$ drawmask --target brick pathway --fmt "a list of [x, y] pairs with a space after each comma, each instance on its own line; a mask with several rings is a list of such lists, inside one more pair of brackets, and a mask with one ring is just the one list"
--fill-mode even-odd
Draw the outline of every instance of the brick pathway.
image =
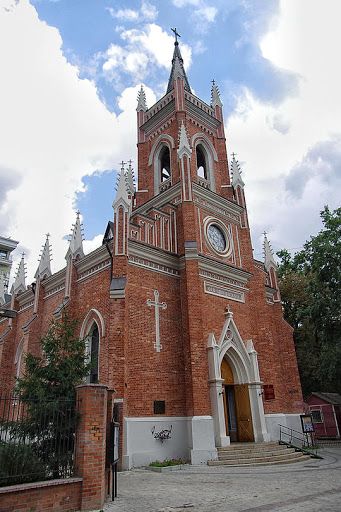
[[280, 466], [265, 466], [256, 468], [198, 467], [190, 466], [184, 470], [161, 474], [145, 470], [135, 470], [118, 474], [119, 496], [115, 502], [106, 504], [105, 512], [277, 512], [323, 512], [341, 512], [341, 447], [330, 447], [322, 450], [323, 460], [312, 459], [305, 462]]

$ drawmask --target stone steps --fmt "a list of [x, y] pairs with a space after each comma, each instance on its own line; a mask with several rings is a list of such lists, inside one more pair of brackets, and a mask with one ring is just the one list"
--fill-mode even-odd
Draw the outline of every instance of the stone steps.
[[218, 456], [220, 460], [240, 460], [245, 458], [247, 460], [250, 458], [257, 458], [280, 457], [285, 457], [289, 454], [294, 453], [299, 453], [301, 452], [296, 452], [294, 448], [290, 448], [285, 450], [267, 451], [258, 452], [258, 451], [246, 453], [234, 453], [232, 454], [228, 452], [220, 452]]
[[218, 448], [218, 460], [207, 461], [209, 466], [256, 466], [261, 465], [284, 464], [299, 462], [310, 459], [310, 456], [297, 451], [293, 448], [289, 448], [284, 445], [280, 445], [276, 443], [238, 443], [222, 448]]

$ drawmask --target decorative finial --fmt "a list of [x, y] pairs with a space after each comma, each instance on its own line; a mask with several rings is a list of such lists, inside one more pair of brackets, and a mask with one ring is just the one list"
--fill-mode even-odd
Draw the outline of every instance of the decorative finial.
[[172, 27], [171, 29], [174, 34], [175, 38], [175, 43], [177, 46], [178, 42], [177, 38], [182, 36], [178, 33], [176, 28], [173, 29]]
[[125, 167], [126, 163], [122, 160], [120, 163], [121, 168], [118, 175], [116, 189], [117, 190], [115, 199], [113, 203], [113, 207], [114, 209], [123, 202], [127, 209], [130, 209], [131, 205], [131, 200], [128, 194], [130, 193], [128, 188], [127, 177], [128, 172], [125, 171]]
[[267, 237], [267, 233], [264, 231], [263, 235], [264, 235], [263, 249], [264, 253], [264, 264], [267, 271], [269, 272], [271, 266], [272, 267], [277, 268], [277, 265], [274, 259], [273, 252], [272, 248], [269, 241]]
[[182, 158], [184, 154], [187, 154], [189, 158], [192, 152], [189, 142], [185, 126], [183, 121], [182, 121], [180, 126], [179, 135], [179, 142], [178, 155], [180, 159]]
[[133, 168], [132, 166], [132, 162], [131, 158], [128, 162], [128, 166], [126, 174], [126, 180], [128, 191], [128, 192], [130, 195], [134, 195], [135, 191], [134, 174]]
[[80, 218], [80, 212], [79, 209], [76, 213], [76, 221], [73, 228], [70, 239], [69, 247], [65, 257], [66, 261], [71, 254], [72, 259], [79, 259], [84, 256], [83, 245], [83, 227]]
[[231, 310], [230, 311], [230, 306], [228, 303], [225, 308], [224, 315], [230, 318], [234, 317], [233, 316], [233, 314]]
[[222, 103], [220, 97], [220, 92], [218, 87], [216, 84], [214, 79], [212, 80], [211, 95], [211, 104], [214, 109], [216, 105], [217, 106], [222, 107]]
[[232, 178], [231, 182], [233, 187], [236, 188], [238, 185], [243, 189], [245, 185], [241, 176], [242, 172], [240, 168], [239, 163], [235, 158], [236, 154], [232, 152], [231, 171]]
[[48, 277], [52, 274], [51, 269], [51, 249], [49, 241], [50, 234], [48, 232], [46, 235], [46, 240], [39, 260], [39, 264], [37, 270], [35, 274], [35, 279], [40, 278], [40, 279]]
[[16, 295], [25, 291], [26, 289], [26, 285], [25, 281], [26, 275], [26, 267], [24, 259], [25, 254], [23, 251], [21, 259], [18, 266], [17, 271], [11, 292], [12, 293]]
[[143, 85], [141, 83], [141, 87], [138, 93], [137, 100], [138, 104], [137, 105], [137, 111], [147, 111], [146, 95], [144, 89]]

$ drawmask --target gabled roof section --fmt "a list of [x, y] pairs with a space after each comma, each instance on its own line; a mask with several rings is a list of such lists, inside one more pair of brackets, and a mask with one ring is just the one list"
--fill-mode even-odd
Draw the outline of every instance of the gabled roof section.
[[103, 239], [102, 244], [104, 245], [108, 242], [113, 239], [114, 233], [114, 223], [111, 221], [109, 221], [106, 228]]
[[315, 396], [325, 401], [330, 404], [335, 405], [341, 405], [341, 395], [337, 393], [321, 392], [312, 392], [310, 396]]
[[169, 80], [166, 95], [174, 89], [174, 83], [176, 79], [180, 77], [184, 80], [184, 89], [191, 93], [191, 89], [187, 78], [183, 63], [183, 59], [180, 52], [179, 45], [178, 41], [174, 41], [174, 50], [172, 62], [172, 66]]

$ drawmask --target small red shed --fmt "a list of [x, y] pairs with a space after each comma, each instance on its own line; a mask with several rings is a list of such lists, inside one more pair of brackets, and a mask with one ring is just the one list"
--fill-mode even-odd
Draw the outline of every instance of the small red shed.
[[319, 392], [312, 392], [306, 400], [313, 421], [316, 437], [321, 438], [325, 437], [332, 438], [340, 438], [341, 430], [341, 395], [337, 393]]

